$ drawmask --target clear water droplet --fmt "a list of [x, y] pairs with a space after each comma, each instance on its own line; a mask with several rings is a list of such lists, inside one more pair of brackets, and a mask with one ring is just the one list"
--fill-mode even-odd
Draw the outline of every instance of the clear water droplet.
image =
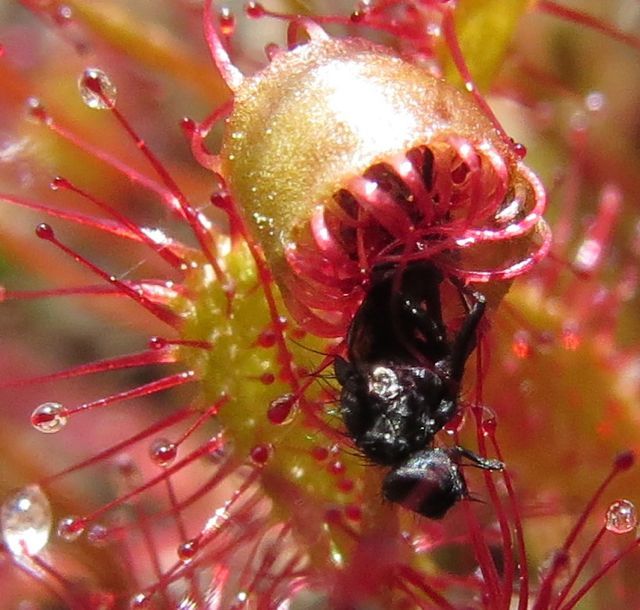
[[192, 539], [181, 544], [178, 548], [177, 553], [179, 558], [183, 563], [187, 563], [193, 559], [197, 553], [199, 549], [199, 545], [197, 539]]
[[31, 419], [32, 426], [37, 430], [44, 433], [56, 433], [65, 427], [68, 421], [68, 411], [62, 404], [55, 402], [47, 402], [40, 405], [32, 412]]
[[152, 598], [147, 594], [143, 592], [137, 594], [132, 597], [129, 603], [129, 608], [132, 610], [137, 610], [149, 607], [150, 602]]
[[27, 116], [35, 122], [47, 124], [51, 124], [52, 120], [45, 108], [39, 99], [34, 97], [27, 98]]
[[87, 532], [87, 541], [95, 546], [103, 546], [107, 544], [109, 540], [108, 539], [109, 533], [108, 528], [101, 524], [95, 524], [91, 526]]
[[609, 507], [606, 514], [605, 525], [608, 530], [614, 533], [619, 534], [630, 532], [636, 528], [638, 521], [637, 512], [634, 504], [630, 501], [625, 499], [614, 501]]
[[166, 339], [158, 336], [154, 336], [149, 339], [148, 345], [150, 349], [157, 350], [163, 349], [167, 347], [168, 343]]
[[497, 421], [495, 417], [489, 417], [484, 419], [481, 425], [481, 428], [484, 436], [490, 437], [494, 436], [496, 431], [497, 425]]
[[63, 26], [70, 24], [73, 19], [73, 11], [71, 7], [65, 4], [61, 4], [63, 5], [58, 6], [53, 16], [54, 21], [56, 25]]
[[78, 79], [78, 87], [83, 101], [89, 108], [103, 110], [113, 108], [115, 105], [117, 94], [117, 88], [105, 72], [97, 68], [87, 68]]
[[57, 535], [64, 540], [68, 542], [74, 541], [81, 536], [85, 529], [85, 523], [82, 518], [74, 516], [68, 516], [59, 520], [57, 527]]
[[223, 36], [229, 37], [233, 35], [235, 28], [236, 23], [235, 16], [233, 15], [228, 7], [222, 7], [219, 12], [219, 16], [218, 18], [220, 30]]
[[452, 436], [458, 433], [463, 429], [466, 419], [465, 410], [461, 409], [443, 428], [444, 432], [449, 435]]
[[4, 543], [10, 552], [14, 555], [33, 555], [38, 553], [48, 542], [52, 524], [52, 515], [49, 500], [38, 485], [30, 485], [19, 490], [5, 500], [0, 510], [1, 531]]
[[225, 461], [226, 459], [232, 452], [233, 445], [229, 440], [225, 438], [223, 434], [219, 433], [216, 437], [212, 439], [211, 448], [207, 456], [210, 461], [215, 464], [219, 464]]
[[149, 452], [151, 460], [158, 466], [165, 467], [171, 464], [175, 459], [177, 455], [177, 448], [174, 443], [165, 438], [156, 439], [151, 445]]
[[514, 142], [513, 146], [513, 150], [515, 154], [518, 159], [523, 160], [526, 156], [528, 151], [527, 150], [526, 146], [523, 144], [518, 142]]
[[634, 451], [630, 450], [621, 452], [617, 455], [614, 461], [614, 468], [619, 471], [624, 471], [630, 469], [634, 465], [636, 461], [636, 457]]
[[271, 453], [271, 449], [269, 445], [265, 444], [258, 444], [252, 448], [250, 452], [250, 456], [252, 460], [255, 464], [261, 465], [265, 464], [268, 460]]
[[265, 15], [265, 9], [259, 2], [251, 1], [245, 7], [245, 11], [248, 17], [253, 18], [259, 18]]
[[270, 422], [277, 425], [281, 424], [288, 423], [290, 417], [293, 409], [297, 406], [297, 398], [295, 394], [287, 393], [271, 401], [267, 412], [267, 416]]

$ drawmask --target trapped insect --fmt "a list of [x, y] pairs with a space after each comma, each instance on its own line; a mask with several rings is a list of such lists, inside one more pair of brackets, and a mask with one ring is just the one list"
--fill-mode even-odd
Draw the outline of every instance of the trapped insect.
[[[391, 468], [383, 482], [383, 497], [426, 517], [440, 518], [459, 500], [468, 495], [464, 478], [459, 468], [461, 459], [466, 458], [473, 464], [486, 470], [501, 470], [502, 462], [481, 457], [461, 447], [444, 448], [434, 447], [434, 436], [458, 413], [460, 385], [468, 358], [476, 346], [478, 327], [484, 315], [486, 303], [483, 295], [465, 287], [455, 277], [445, 277], [437, 267], [428, 262], [415, 262], [404, 268], [385, 266], [375, 270], [371, 288], [352, 322], [347, 339], [349, 360], [335, 358], [335, 373], [342, 388], [340, 398], [342, 416], [349, 434], [363, 454], [376, 464]], [[443, 317], [441, 289], [446, 282], [458, 296], [466, 314], [457, 332], [452, 333]]]
[[[348, 360], [337, 358], [334, 369], [342, 388], [340, 403], [346, 428], [360, 450], [374, 463], [392, 468], [382, 485], [385, 497], [425, 516], [438, 518], [468, 492], [459, 467], [463, 457], [484, 469], [500, 469], [502, 465], [461, 448], [441, 449], [434, 446], [435, 434], [458, 413], [458, 393], [467, 358], [476, 344], [476, 331], [487, 302], [494, 306], [509, 288], [507, 281], [527, 271], [547, 253], [551, 236], [542, 215], [546, 200], [543, 186], [523, 162], [521, 152], [474, 99], [388, 48], [357, 38], [333, 39], [310, 19], [291, 18], [289, 30], [290, 48], [273, 54], [266, 68], [247, 78], [232, 63], [215, 32], [208, 33], [213, 57], [234, 95], [233, 109], [228, 107], [221, 153], [214, 167], [240, 217], [249, 219], [249, 233], [258, 243], [290, 314], [303, 330], [317, 336], [347, 338]], [[443, 319], [440, 290], [445, 285], [457, 292], [467, 314], [461, 329], [454, 334]], [[464, 288], [467, 282], [487, 282], [484, 296]], [[299, 40], [303, 29], [309, 40]]]

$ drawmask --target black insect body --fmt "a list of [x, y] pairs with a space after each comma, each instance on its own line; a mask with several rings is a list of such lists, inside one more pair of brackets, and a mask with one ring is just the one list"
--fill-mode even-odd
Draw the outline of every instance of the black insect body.
[[[485, 299], [481, 294], [467, 289], [454, 278], [447, 278], [430, 262], [409, 263], [404, 269], [389, 266], [375, 270], [370, 290], [352, 322], [347, 339], [349, 361], [338, 357], [335, 362], [336, 377], [342, 386], [340, 401], [342, 417], [349, 434], [363, 454], [373, 462], [391, 469], [383, 481], [384, 498], [429, 518], [440, 518], [460, 499], [468, 495], [464, 478], [459, 467], [462, 457], [481, 468], [499, 471], [503, 466], [499, 461], [483, 458], [460, 447], [434, 448], [434, 436], [458, 413], [458, 396], [466, 362], [476, 345], [477, 330], [485, 309]], [[467, 313], [455, 337], [450, 337], [442, 314], [441, 291], [444, 285], [458, 294]]]

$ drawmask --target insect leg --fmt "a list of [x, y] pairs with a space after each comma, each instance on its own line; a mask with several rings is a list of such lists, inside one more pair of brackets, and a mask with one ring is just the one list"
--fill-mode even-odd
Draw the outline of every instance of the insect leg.
[[463, 457], [470, 461], [472, 465], [485, 470], [491, 470], [500, 471], [504, 469], [504, 465], [501, 461], [494, 459], [482, 457], [467, 449], [459, 446], [452, 447], [454, 448], [444, 450], [457, 464]]
[[[477, 339], [477, 331], [484, 314], [486, 306], [486, 301], [483, 295], [477, 292], [461, 288], [463, 299], [468, 309], [467, 315], [452, 345], [450, 361], [450, 370], [451, 378], [459, 382], [464, 374], [464, 369], [466, 361], [476, 345]], [[471, 300], [471, 305], [467, 300], [467, 298]]]

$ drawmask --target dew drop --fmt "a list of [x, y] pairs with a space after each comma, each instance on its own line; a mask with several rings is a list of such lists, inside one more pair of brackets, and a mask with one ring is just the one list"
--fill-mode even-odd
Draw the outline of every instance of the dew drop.
[[85, 522], [82, 518], [74, 516], [68, 516], [59, 520], [57, 527], [57, 535], [64, 540], [68, 542], [74, 541], [81, 536], [85, 529]]
[[268, 43], [270, 44], [265, 45], [265, 54], [270, 63], [272, 62], [281, 50], [277, 44], [273, 43]]
[[464, 425], [465, 421], [465, 410], [460, 410], [443, 428], [444, 432], [449, 435], [452, 436], [461, 431]]
[[497, 427], [497, 421], [495, 417], [488, 417], [482, 421], [481, 427], [483, 435], [488, 437], [492, 437], [495, 435]]
[[132, 610], [138, 610], [143, 609], [149, 607], [149, 605], [151, 598], [148, 594], [142, 592], [137, 594], [132, 597], [129, 603], [129, 608]]
[[177, 552], [180, 561], [185, 562], [185, 563], [190, 561], [194, 558], [197, 553], [199, 549], [199, 545], [197, 539], [191, 539], [179, 545]]
[[43, 123], [47, 124], [51, 123], [51, 118], [43, 105], [40, 100], [34, 97], [27, 98], [27, 113], [28, 117], [39, 123]]
[[267, 416], [270, 422], [277, 425], [285, 423], [291, 414], [291, 412], [297, 400], [294, 394], [288, 393], [277, 398], [272, 401], [268, 409]]
[[154, 336], [149, 339], [148, 344], [150, 349], [157, 350], [164, 349], [168, 344], [166, 339], [158, 336]]
[[339, 460], [334, 460], [328, 464], [327, 471], [334, 475], [340, 475], [342, 474], [347, 470], [343, 462]]
[[43, 433], [57, 433], [65, 427], [68, 421], [68, 411], [62, 404], [55, 402], [47, 402], [40, 405], [32, 412], [31, 419], [32, 426], [37, 430]]
[[314, 446], [311, 451], [311, 454], [314, 459], [318, 461], [323, 461], [327, 459], [329, 455], [329, 452], [327, 448], [319, 446]]
[[72, 22], [73, 18], [73, 12], [71, 7], [65, 4], [63, 4], [57, 7], [53, 15], [53, 19], [56, 25], [63, 27], [68, 25]]
[[101, 524], [93, 524], [87, 532], [87, 538], [88, 542], [95, 546], [103, 546], [107, 544], [108, 540], [109, 533], [108, 528]]
[[231, 452], [232, 448], [232, 444], [231, 441], [225, 438], [221, 432], [215, 438], [216, 443], [212, 443], [211, 450], [207, 453], [207, 457], [213, 464], [220, 464], [226, 459]]
[[66, 179], [60, 176], [54, 177], [50, 183], [50, 188], [53, 190], [67, 189], [71, 188], [71, 183]]
[[177, 456], [177, 448], [174, 443], [165, 438], [156, 439], [151, 445], [149, 452], [151, 460], [158, 466], [165, 467], [171, 464]]
[[265, 10], [263, 5], [257, 2], [249, 2], [245, 8], [246, 15], [251, 18], [259, 18], [265, 15]]
[[619, 471], [627, 470], [633, 466], [635, 462], [635, 455], [633, 451], [629, 450], [621, 452], [617, 455], [614, 461], [614, 468]]
[[51, 226], [45, 223], [40, 223], [36, 228], [35, 232], [37, 236], [41, 239], [47, 240], [51, 241], [55, 239], [55, 234]]
[[48, 542], [52, 524], [52, 515], [49, 500], [38, 485], [29, 485], [16, 492], [5, 500], [0, 510], [0, 517], [2, 537], [5, 545], [13, 555], [33, 555], [38, 553]]
[[253, 462], [259, 465], [262, 465], [266, 463], [270, 457], [271, 451], [269, 446], [265, 444], [260, 444], [253, 447], [250, 453], [251, 458]]
[[527, 150], [526, 146], [520, 143], [514, 143], [513, 145], [513, 149], [514, 153], [518, 159], [523, 160], [526, 156], [528, 151]]
[[221, 33], [225, 36], [228, 37], [232, 36], [235, 30], [236, 23], [235, 16], [231, 12], [229, 8], [223, 6], [219, 12], [218, 21]]
[[197, 129], [197, 125], [196, 121], [189, 117], [183, 117], [180, 122], [180, 126], [188, 138], [193, 137]]
[[611, 532], [618, 534], [626, 533], [635, 529], [638, 522], [636, 509], [634, 504], [630, 500], [623, 499], [613, 502], [608, 508], [605, 521], [606, 529]]
[[275, 379], [275, 375], [271, 373], [265, 373], [260, 376], [260, 381], [265, 385], [270, 385], [274, 383]]
[[267, 348], [273, 347], [276, 343], [277, 337], [276, 333], [272, 330], [268, 329], [261, 332], [257, 339], [257, 343], [260, 347]]
[[117, 91], [116, 87], [106, 73], [97, 68], [87, 68], [78, 79], [78, 87], [83, 101], [89, 108], [103, 110], [113, 108], [115, 105], [117, 95]]

